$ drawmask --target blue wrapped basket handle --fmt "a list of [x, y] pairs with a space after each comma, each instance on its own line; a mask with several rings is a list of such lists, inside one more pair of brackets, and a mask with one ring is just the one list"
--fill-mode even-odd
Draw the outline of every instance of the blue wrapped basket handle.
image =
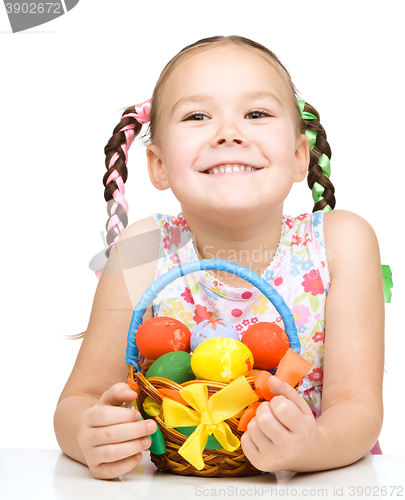
[[229, 272], [249, 282], [262, 292], [266, 296], [276, 309], [280, 315], [284, 323], [286, 333], [289, 339], [290, 347], [300, 355], [300, 343], [294, 318], [281, 295], [266, 281], [256, 273], [248, 268], [228, 261], [224, 259], [209, 259], [197, 260], [178, 265], [160, 276], [146, 289], [134, 310], [129, 328], [127, 340], [126, 359], [127, 366], [132, 365], [139, 371], [138, 360], [138, 350], [136, 344], [136, 333], [143, 321], [143, 317], [147, 309], [160, 292], [167, 285], [174, 281], [181, 276], [200, 271], [212, 269]]

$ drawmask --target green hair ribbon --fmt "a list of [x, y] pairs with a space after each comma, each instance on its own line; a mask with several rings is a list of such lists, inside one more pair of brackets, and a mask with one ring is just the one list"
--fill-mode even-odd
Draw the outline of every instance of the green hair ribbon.
[[[319, 159], [318, 163], [324, 175], [329, 179], [331, 172], [330, 159], [323, 153]], [[317, 182], [315, 182], [312, 189], [312, 196], [315, 203], [323, 199], [323, 194], [325, 189], [322, 185]], [[317, 118], [314, 114], [304, 111], [305, 105], [305, 101], [303, 100], [297, 99], [297, 101], [302, 119], [307, 120], [317, 120]], [[315, 131], [309, 130], [305, 130], [305, 135], [307, 136], [309, 143], [309, 150], [311, 151], [316, 144], [317, 134]], [[321, 210], [328, 211], [333, 210], [328, 204]]]
[[382, 265], [383, 288], [384, 292], [384, 297], [385, 303], [387, 303], [391, 302], [392, 293], [391, 288], [393, 287], [392, 274], [390, 267], [387, 265]]
[[[391, 303], [392, 292], [391, 289], [393, 287], [392, 274], [390, 267], [387, 265], [382, 265], [383, 290], [385, 303]], [[318, 164], [321, 168], [324, 175], [328, 178], [330, 178], [331, 170], [330, 159], [323, 153], [318, 160]], [[316, 203], [320, 200], [323, 199], [324, 187], [317, 182], [315, 182], [312, 189], [312, 194], [314, 202]], [[317, 120], [316, 116], [311, 113], [304, 111], [305, 105], [305, 101], [303, 100], [297, 99], [298, 104], [302, 120]], [[316, 143], [317, 133], [311, 130], [306, 130], [305, 133], [309, 142], [309, 150], [312, 150]], [[326, 207], [321, 210], [325, 211], [329, 211], [333, 209], [327, 204]]]

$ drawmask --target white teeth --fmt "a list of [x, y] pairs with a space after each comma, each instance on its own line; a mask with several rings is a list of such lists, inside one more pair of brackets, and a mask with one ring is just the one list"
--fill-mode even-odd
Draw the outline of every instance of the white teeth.
[[245, 171], [245, 170], [249, 171], [253, 170], [257, 170], [258, 169], [250, 166], [238, 165], [233, 166], [233, 167], [228, 165], [224, 168], [223, 166], [217, 167], [215, 167], [206, 171], [208, 174], [227, 173], [235, 172], [240, 171]]

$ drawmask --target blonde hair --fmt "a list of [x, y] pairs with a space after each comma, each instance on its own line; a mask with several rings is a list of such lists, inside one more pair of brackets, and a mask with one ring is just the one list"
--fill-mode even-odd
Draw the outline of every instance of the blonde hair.
[[168, 62], [161, 73], [153, 91], [152, 98], [152, 106], [149, 119], [149, 125], [148, 130], [144, 136], [146, 144], [156, 143], [157, 139], [158, 124], [159, 124], [165, 85], [168, 79], [174, 70], [179, 64], [198, 52], [211, 49], [217, 46], [225, 44], [235, 44], [246, 48], [258, 54], [263, 57], [270, 63], [283, 79], [291, 99], [291, 107], [296, 128], [296, 132], [299, 136], [303, 131], [303, 127], [299, 108], [297, 102], [298, 93], [296, 88], [291, 79], [289, 72], [274, 53], [259, 43], [243, 37], [234, 35], [232, 36], [216, 36], [202, 39], [184, 48]]

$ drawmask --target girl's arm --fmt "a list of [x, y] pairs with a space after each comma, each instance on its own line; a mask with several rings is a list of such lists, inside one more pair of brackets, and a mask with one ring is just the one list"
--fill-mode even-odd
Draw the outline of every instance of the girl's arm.
[[[157, 261], [158, 246], [146, 249], [151, 261], [140, 265], [130, 257], [146, 251], [139, 246], [145, 244], [144, 234], [156, 230], [156, 224], [152, 218], [145, 218], [131, 225], [122, 235], [112, 252], [99, 282], [95, 295], [89, 324], [72, 372], [60, 397], [54, 418], [55, 433], [61, 449], [69, 456], [89, 466], [94, 476], [102, 478], [116, 477], [132, 469], [140, 460], [139, 452], [146, 449], [151, 442], [147, 435], [156, 431], [156, 424], [151, 421], [140, 421], [140, 412], [120, 407], [123, 402], [133, 401], [137, 395], [122, 383], [127, 381], [127, 367], [125, 361], [126, 339], [133, 309], [145, 290], [154, 280]], [[152, 316], [152, 311], [150, 306], [144, 317], [144, 321]], [[121, 261], [126, 261], [126, 267], [123, 271]], [[141, 440], [146, 437], [147, 446]], [[148, 424], [153, 426], [152, 430], [148, 429]]]
[[302, 472], [332, 469], [353, 463], [368, 453], [377, 441], [382, 425], [383, 416], [382, 389], [384, 361], [384, 303], [381, 266], [377, 239], [370, 225], [359, 216], [346, 211], [326, 212], [324, 220], [325, 245], [331, 279], [331, 287], [327, 297], [324, 349], [324, 379], [321, 416], [315, 420], [307, 404], [291, 388], [272, 377], [269, 382], [269, 388], [276, 396], [267, 404], [261, 404], [255, 417], [250, 423], [242, 439], [243, 450], [251, 462], [260, 469], [267, 471], [287, 470]]
[[382, 425], [383, 417], [384, 327], [384, 299], [380, 256], [378, 243], [374, 231], [364, 219], [350, 212], [338, 211], [325, 214], [324, 222], [325, 244], [331, 278], [331, 285], [326, 304], [326, 326], [324, 348], [324, 379], [322, 403], [322, 413], [317, 422], [322, 433], [325, 453], [323, 460], [324, 468], [333, 468], [349, 464], [359, 459], [369, 452], [377, 441]]

